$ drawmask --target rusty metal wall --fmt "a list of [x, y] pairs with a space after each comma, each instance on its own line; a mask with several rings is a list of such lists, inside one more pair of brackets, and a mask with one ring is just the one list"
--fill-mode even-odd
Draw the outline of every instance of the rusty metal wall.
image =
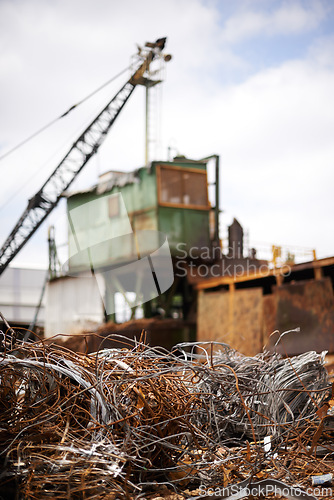
[[[329, 277], [318, 280], [311, 280], [285, 284], [274, 289], [274, 295], [276, 302], [276, 308], [275, 329], [283, 332], [300, 327], [300, 333], [294, 332], [283, 337], [278, 347], [278, 351], [292, 355], [311, 350], [319, 351], [326, 350], [333, 354], [334, 350], [334, 297], [333, 290], [330, 278]], [[271, 346], [277, 339], [277, 335], [271, 338]]]
[[258, 288], [213, 292], [199, 291], [198, 310], [198, 325], [197, 340], [202, 341], [215, 341], [226, 342], [232, 347], [247, 355], [253, 355], [262, 350], [263, 344], [271, 350], [280, 335], [274, 331], [281, 333], [300, 327], [300, 332], [292, 332], [284, 336], [275, 349], [282, 354], [294, 355], [313, 350], [319, 352], [326, 350], [330, 353], [334, 353], [334, 297], [331, 279], [327, 277], [322, 279], [293, 282], [274, 288], [272, 294], [262, 296], [262, 288]]
[[277, 298], [276, 294], [269, 294], [263, 296], [263, 337], [265, 347], [270, 341], [270, 337], [275, 331], [277, 327], [277, 321], [276, 323], [277, 313]]
[[233, 348], [246, 355], [254, 355], [262, 350], [263, 340], [263, 313], [262, 288], [247, 289], [215, 292], [200, 292], [198, 302], [198, 313], [197, 336], [198, 341], [218, 341], [227, 343]]

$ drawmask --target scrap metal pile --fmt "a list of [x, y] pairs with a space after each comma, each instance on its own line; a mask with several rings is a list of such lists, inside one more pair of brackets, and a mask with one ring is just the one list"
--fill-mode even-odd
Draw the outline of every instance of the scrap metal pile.
[[[253, 357], [246, 357], [221, 344], [219, 353], [213, 353], [212, 346], [200, 344], [180, 344], [171, 352], [118, 337], [119, 347], [86, 355], [76, 353], [54, 344], [48, 345], [42, 342], [17, 342], [12, 350], [2, 333], [2, 349], [0, 355], [0, 494], [16, 490], [19, 499], [86, 499], [151, 498], [176, 492], [183, 498], [203, 494], [210, 488], [227, 487], [236, 483], [254, 484], [260, 480], [307, 488], [311, 485], [310, 476], [334, 472], [331, 422], [332, 393], [324, 365], [324, 355], [310, 352], [286, 360], [276, 354], [265, 352]], [[316, 498], [305, 493], [303, 498]]]

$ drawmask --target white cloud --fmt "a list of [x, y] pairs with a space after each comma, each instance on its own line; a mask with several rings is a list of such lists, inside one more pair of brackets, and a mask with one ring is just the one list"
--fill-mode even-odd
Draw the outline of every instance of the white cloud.
[[308, 7], [304, 7], [300, 2], [295, 1], [281, 3], [283, 4], [270, 12], [263, 10], [243, 10], [228, 19], [225, 24], [221, 34], [221, 41], [228, 43], [237, 43], [254, 37], [265, 36], [271, 36], [281, 34], [285, 35], [290, 34], [297, 34], [309, 31], [316, 28], [324, 18], [326, 14], [326, 10], [321, 2], [314, 1], [310, 2]]
[[325, 36], [318, 38], [310, 48], [309, 51], [309, 56], [314, 62], [316, 64], [320, 67], [334, 69], [334, 35], [328, 35], [330, 36]]

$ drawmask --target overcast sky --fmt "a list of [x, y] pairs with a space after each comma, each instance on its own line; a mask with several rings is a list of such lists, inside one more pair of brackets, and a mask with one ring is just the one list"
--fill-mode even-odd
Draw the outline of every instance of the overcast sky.
[[[165, 81], [155, 92], [152, 107], [161, 139], [153, 159], [167, 159], [168, 148], [195, 160], [215, 153], [220, 155], [221, 183], [222, 235], [235, 216], [249, 233], [250, 243], [259, 247], [274, 244], [316, 249], [319, 257], [334, 255], [333, 217], [334, 115], [334, 2], [329, 0], [124, 0], [0, 0], [0, 156], [128, 66], [139, 45], [167, 36], [166, 51], [174, 56], [166, 67]], [[25, 208], [28, 199], [41, 187], [75, 137], [108, 99], [114, 95], [127, 78], [124, 74], [103, 92], [25, 146], [1, 161], [0, 206], [0, 245], [5, 240]], [[122, 112], [97, 156], [91, 160], [72, 188], [88, 187], [96, 182], [98, 174], [108, 170], [132, 170], [144, 165], [145, 91], [138, 87]], [[11, 264], [47, 264], [47, 226], [62, 215], [63, 206], [50, 217]]]

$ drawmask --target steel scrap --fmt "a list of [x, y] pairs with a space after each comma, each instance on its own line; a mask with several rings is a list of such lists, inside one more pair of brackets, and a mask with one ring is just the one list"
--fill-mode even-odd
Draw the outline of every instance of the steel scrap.
[[[311, 476], [334, 472], [329, 444], [333, 437], [333, 429], [329, 424], [333, 400], [331, 387], [324, 364], [324, 353], [309, 352], [288, 359], [274, 353], [264, 352], [252, 357], [246, 357], [224, 345], [204, 344], [195, 343], [179, 344], [171, 351], [115, 336], [120, 348], [102, 350], [88, 355], [73, 352], [56, 344], [17, 341], [14, 350], [3, 334], [0, 358], [0, 495], [15, 491], [18, 499], [79, 499], [152, 498], [164, 487], [168, 493], [175, 491], [183, 498], [198, 495], [199, 488], [203, 498], [208, 488], [229, 488], [234, 484], [270, 484], [274, 482], [303, 489], [303, 498], [316, 498], [305, 490], [311, 487]], [[321, 458], [316, 456], [319, 447], [325, 450]], [[240, 489], [239, 495], [231, 498], [246, 498]]]

